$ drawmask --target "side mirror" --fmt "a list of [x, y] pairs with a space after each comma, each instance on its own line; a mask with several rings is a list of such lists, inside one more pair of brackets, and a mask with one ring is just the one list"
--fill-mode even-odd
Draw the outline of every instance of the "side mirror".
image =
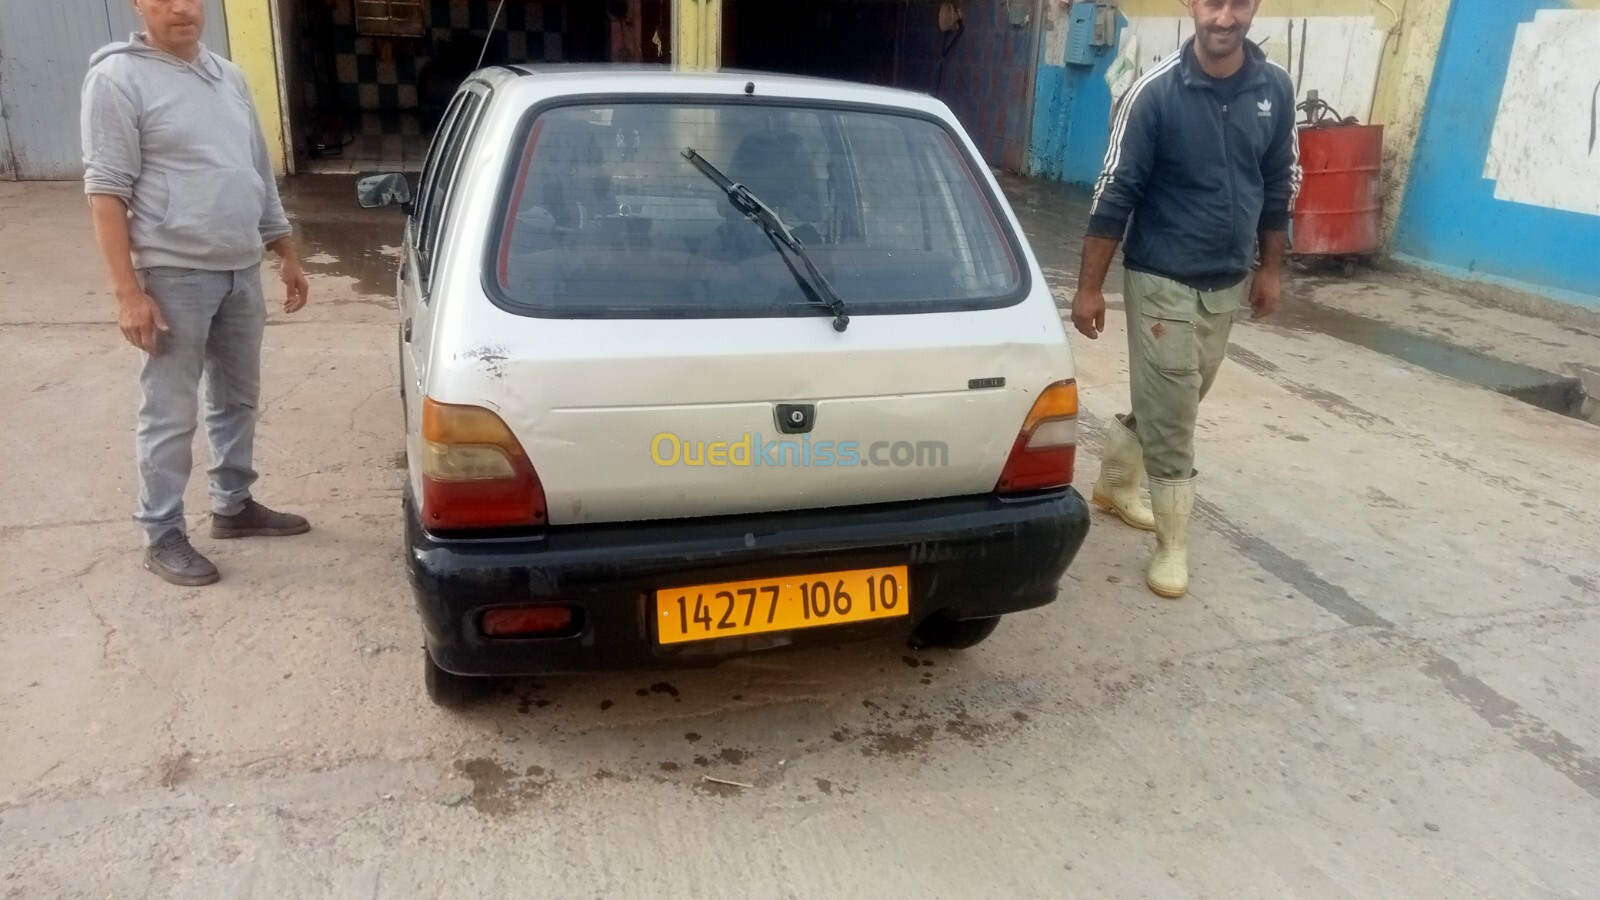
[[412, 196], [407, 178], [401, 173], [385, 173], [360, 177], [356, 186], [359, 204], [364, 208], [374, 208], [397, 204], [401, 205], [408, 216], [412, 211]]

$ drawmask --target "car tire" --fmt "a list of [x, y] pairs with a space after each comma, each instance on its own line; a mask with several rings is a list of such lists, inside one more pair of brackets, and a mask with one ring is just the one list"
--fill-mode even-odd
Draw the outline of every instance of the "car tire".
[[445, 671], [435, 663], [428, 651], [424, 648], [424, 683], [428, 697], [438, 706], [453, 709], [463, 708], [486, 696], [492, 687], [493, 679], [485, 677], [462, 676]]
[[993, 634], [1001, 620], [1000, 616], [957, 620], [940, 613], [925, 619], [917, 628], [910, 642], [913, 649], [938, 649], [963, 650], [977, 645]]

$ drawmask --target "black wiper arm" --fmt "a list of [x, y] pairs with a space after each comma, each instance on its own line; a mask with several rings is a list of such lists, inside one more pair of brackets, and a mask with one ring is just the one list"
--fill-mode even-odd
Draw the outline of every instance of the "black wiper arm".
[[[681, 154], [723, 191], [734, 206], [748, 218], [760, 224], [777, 247], [788, 249], [801, 259], [806, 267], [814, 287], [821, 296], [815, 298], [829, 307], [834, 313], [833, 328], [840, 333], [847, 329], [849, 321], [843, 301], [819, 270], [801, 241], [796, 238], [774, 210], [758, 198], [744, 185], [732, 182], [724, 173], [690, 147], [686, 147]], [[804, 288], [805, 282], [791, 264], [791, 270]]]

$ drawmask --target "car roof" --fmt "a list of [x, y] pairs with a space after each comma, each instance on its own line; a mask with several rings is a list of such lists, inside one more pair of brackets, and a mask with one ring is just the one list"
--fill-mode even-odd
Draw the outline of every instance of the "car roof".
[[567, 95], [626, 94], [677, 94], [745, 96], [748, 85], [755, 85], [750, 96], [873, 104], [945, 113], [945, 105], [928, 93], [849, 81], [746, 70], [684, 71], [662, 65], [601, 63], [503, 65], [481, 70], [472, 76], [497, 88], [525, 81], [545, 98]]

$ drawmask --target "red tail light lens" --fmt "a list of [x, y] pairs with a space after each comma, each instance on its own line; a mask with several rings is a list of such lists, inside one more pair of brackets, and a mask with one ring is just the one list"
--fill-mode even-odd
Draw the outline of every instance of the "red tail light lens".
[[1074, 474], [1077, 434], [1078, 394], [1075, 381], [1068, 380], [1052, 384], [1043, 391], [1033, 405], [1016, 440], [995, 489], [999, 494], [1061, 487], [1070, 484]]
[[493, 637], [559, 637], [576, 633], [577, 618], [574, 609], [568, 606], [539, 606], [494, 609], [484, 613], [482, 620], [482, 629], [485, 635]]
[[481, 407], [446, 404], [425, 398], [423, 413], [422, 484], [422, 516], [425, 526], [438, 530], [469, 529], [539, 525], [547, 521], [544, 492], [534, 469], [513, 433], [495, 413]]

